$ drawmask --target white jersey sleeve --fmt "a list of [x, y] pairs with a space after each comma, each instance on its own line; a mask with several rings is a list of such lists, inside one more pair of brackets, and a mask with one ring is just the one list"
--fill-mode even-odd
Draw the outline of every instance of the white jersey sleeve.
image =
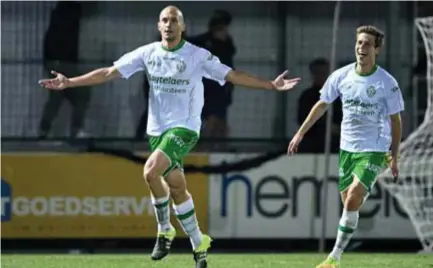
[[116, 61], [114, 63], [114, 67], [119, 71], [123, 78], [127, 79], [129, 78], [134, 74], [145, 69], [145, 58], [147, 53], [148, 47], [149, 46], [143, 46], [125, 54]]
[[320, 91], [320, 100], [324, 102], [329, 104], [336, 100], [340, 95], [338, 89], [337, 80], [338, 82], [338, 73], [334, 71], [327, 79], [325, 83]]
[[404, 109], [404, 101], [402, 96], [401, 91], [397, 82], [394, 78], [387, 83], [385, 85], [385, 102], [387, 113], [387, 115], [391, 115], [396, 114], [403, 111]]
[[207, 78], [211, 79], [217, 82], [221, 85], [224, 85], [226, 81], [225, 79], [227, 75], [227, 74], [233, 69], [228, 66], [220, 62], [220, 61], [216, 56], [212, 55], [209, 51], [205, 50], [203, 50], [204, 52], [201, 59], [203, 69], [204, 73], [203, 76]]

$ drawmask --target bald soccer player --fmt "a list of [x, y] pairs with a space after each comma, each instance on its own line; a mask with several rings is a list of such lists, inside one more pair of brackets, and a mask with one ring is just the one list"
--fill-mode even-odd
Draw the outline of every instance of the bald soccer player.
[[240, 86], [251, 88], [284, 91], [294, 88], [299, 82], [301, 78], [285, 79], [288, 71], [283, 72], [272, 81], [259, 79], [241, 71], [235, 71], [223, 64], [207, 50], [197, 47], [182, 39], [182, 34], [185, 30], [184, 18], [181, 11], [173, 6], [168, 6], [162, 10], [159, 17], [158, 26], [162, 41], [150, 43], [124, 55], [110, 67], [100, 68], [78, 77], [68, 78], [61, 74], [51, 71], [55, 78], [38, 81], [41, 86], [54, 90], [62, 90], [66, 88], [95, 85], [103, 83], [119, 77], [127, 79], [139, 71], [145, 71], [150, 85], [149, 108], [147, 132], [152, 152], [144, 166], [143, 176], [148, 185], [150, 190], [158, 224], [158, 231], [156, 243], [151, 256], [152, 260], [160, 260], [167, 256], [176, 233], [175, 229], [170, 222], [169, 197], [173, 199], [173, 208], [178, 220], [184, 231], [189, 237], [192, 245], [194, 258], [197, 268], [207, 267], [207, 252], [211, 244], [211, 238], [200, 231], [194, 208], [193, 200], [187, 189], [185, 177], [183, 170], [183, 159], [194, 147], [198, 140], [201, 126], [201, 114], [204, 101], [202, 78], [206, 77], [216, 81], [222, 85], [227, 81]]

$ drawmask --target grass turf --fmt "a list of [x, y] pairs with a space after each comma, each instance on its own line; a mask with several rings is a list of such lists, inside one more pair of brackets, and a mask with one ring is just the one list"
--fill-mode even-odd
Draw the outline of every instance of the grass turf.
[[[172, 254], [162, 261], [156, 262], [151, 261], [149, 256], [140, 254], [122, 255], [26, 255], [10, 255], [2, 254], [1, 263], [1, 268], [109, 268], [133, 268], [137, 267], [150, 268], [181, 268], [188, 267], [195, 268], [192, 255], [180, 254]], [[318, 254], [214, 254], [209, 256], [209, 268], [239, 268], [243, 267], [254, 268], [288, 268], [292, 267], [301, 268], [313, 268], [324, 259], [324, 255]], [[360, 268], [384, 268], [388, 267], [405, 268], [433, 268], [433, 255], [401, 254], [344, 254], [341, 267]]]

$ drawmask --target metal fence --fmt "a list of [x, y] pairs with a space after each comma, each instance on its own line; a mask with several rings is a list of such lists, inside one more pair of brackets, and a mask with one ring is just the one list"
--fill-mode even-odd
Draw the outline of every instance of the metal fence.
[[[308, 64], [316, 57], [329, 57], [330, 52], [334, 2], [208, 2], [176, 2], [185, 15], [188, 35], [194, 35], [206, 31], [208, 17], [214, 9], [227, 9], [233, 16], [232, 35], [238, 49], [235, 59], [235, 68], [247, 71], [265, 78], [272, 78], [285, 66], [291, 71], [291, 75], [304, 77], [302, 85], [294, 91], [285, 94], [236, 88], [229, 112], [230, 137], [272, 139], [276, 137], [291, 137], [298, 126], [296, 120], [297, 104], [300, 94], [310, 83]], [[47, 98], [47, 92], [38, 86], [37, 81], [45, 75], [42, 64], [43, 39], [49, 23], [50, 13], [57, 2], [2, 2], [1, 21], [2, 38], [1, 93], [1, 123], [2, 137], [12, 137], [21, 138], [36, 137], [43, 106]], [[157, 33], [156, 26], [158, 15], [166, 3], [160, 2], [83, 2], [83, 16], [81, 20], [79, 53], [81, 73], [109, 64], [125, 53], [154, 39]], [[374, 24], [386, 31], [388, 44], [379, 59], [379, 64], [389, 69], [399, 81], [402, 88], [408, 88], [411, 83], [414, 8], [413, 3], [395, 2], [343, 2], [337, 46], [337, 64], [353, 61], [355, 28], [361, 24]], [[96, 137], [133, 138], [141, 114], [146, 106], [142, 90], [143, 74], [138, 74], [128, 81], [116, 81], [92, 88], [91, 102], [85, 121], [86, 130]], [[70, 111], [68, 104], [63, 106], [53, 125], [52, 136], [67, 136], [69, 127]]]

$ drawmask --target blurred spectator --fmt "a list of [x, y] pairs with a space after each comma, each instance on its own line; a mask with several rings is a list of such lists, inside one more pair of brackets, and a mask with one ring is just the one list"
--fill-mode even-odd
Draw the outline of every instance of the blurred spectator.
[[138, 125], [136, 130], [135, 139], [139, 140], [143, 139], [146, 133], [147, 125], [148, 110], [149, 104], [148, 106], [149, 94], [150, 86], [147, 77], [146, 73], [144, 76], [142, 88], [143, 90], [144, 104], [145, 108], [139, 120]]
[[[44, 68], [48, 76], [51, 76], [50, 72], [54, 70], [68, 77], [80, 75], [78, 67], [79, 34], [82, 11], [81, 3], [70, 1], [60, 1], [51, 14], [49, 27], [46, 33], [44, 43]], [[41, 139], [46, 138], [51, 128], [52, 122], [57, 115], [64, 99], [68, 100], [72, 107], [71, 126], [70, 133], [71, 137], [81, 137], [86, 135], [83, 129], [84, 120], [90, 97], [90, 88], [78, 88], [66, 89], [62, 91], [48, 91], [48, 99], [44, 107], [39, 129], [39, 136]]]
[[[320, 91], [329, 75], [330, 69], [329, 63], [326, 59], [320, 58], [311, 62], [309, 66], [311, 76], [313, 81], [311, 86], [302, 93], [298, 107], [298, 123], [302, 124], [305, 119], [308, 115], [311, 109], [319, 99]], [[305, 136], [299, 150], [300, 152], [311, 153], [323, 153], [325, 149], [326, 121], [326, 113], [322, 118], [321, 117]], [[338, 152], [339, 148], [339, 141], [340, 125], [342, 118], [342, 111], [341, 102], [338, 98], [333, 104], [333, 116], [332, 133], [331, 152]]]
[[[214, 137], [219, 138], [227, 136], [229, 131], [227, 123], [227, 112], [232, 100], [232, 96], [233, 84], [227, 83], [222, 87], [218, 83], [208, 79], [203, 79], [205, 100], [203, 110], [204, 127], [202, 134], [206, 137]], [[234, 67], [233, 60], [236, 50], [232, 38], [229, 33], [229, 29], [232, 19], [231, 15], [227, 11], [221, 10], [215, 10], [211, 18], [208, 23], [208, 31], [200, 35], [189, 38], [190, 42], [198, 46], [206, 49], [219, 58], [221, 62], [233, 68]]]

